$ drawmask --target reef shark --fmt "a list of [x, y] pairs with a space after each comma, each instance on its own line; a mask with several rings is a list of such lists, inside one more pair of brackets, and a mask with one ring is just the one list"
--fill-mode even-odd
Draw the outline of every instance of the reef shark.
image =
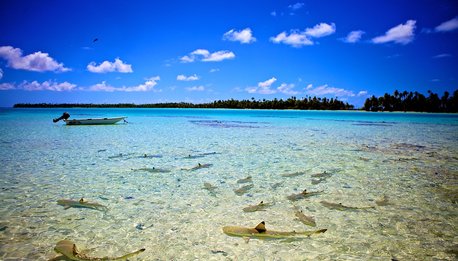
[[145, 249], [143, 248], [134, 252], [118, 257], [91, 257], [81, 252], [73, 242], [68, 240], [60, 240], [56, 245], [54, 250], [58, 253], [63, 255], [50, 260], [66, 260], [62, 258], [64, 257], [68, 260], [81, 261], [115, 261], [126, 260], [145, 251]]
[[241, 196], [247, 192], [255, 186], [252, 184], [247, 184], [249, 185], [245, 185], [233, 191], [237, 194], [235, 195]]
[[131, 169], [134, 171], [145, 171], [151, 173], [167, 173], [171, 172], [170, 170], [157, 168], [153, 167], [151, 168], [147, 168]]
[[321, 201], [320, 203], [324, 206], [330, 209], [338, 210], [342, 211], [347, 210], [353, 210], [368, 209], [372, 209], [376, 207], [374, 206], [356, 207], [350, 206], [346, 206], [341, 203], [336, 203], [325, 201]]
[[265, 221], [260, 222], [255, 228], [251, 228], [235, 226], [227, 226], [223, 227], [223, 232], [226, 234], [231, 236], [246, 237], [250, 238], [251, 237], [263, 239], [299, 239], [311, 236], [310, 235], [323, 233], [327, 231], [327, 229], [323, 229], [311, 231], [301, 231], [303, 232], [290, 231], [292, 232], [267, 230], [265, 226]]
[[247, 177], [242, 179], [240, 179], [236, 182], [239, 184], [248, 183], [252, 183], [253, 181], [252, 182], [252, 177], [250, 176]]
[[304, 175], [307, 173], [303, 171], [300, 172], [290, 173], [281, 174], [282, 177], [295, 177], [299, 176]]
[[205, 168], [210, 168], [210, 167], [214, 165], [212, 164], [205, 164], [197, 163], [199, 164], [191, 168], [182, 168], [181, 170], [193, 171]]
[[309, 226], [316, 227], [316, 223], [314, 217], [305, 215], [302, 210], [295, 206], [294, 208], [295, 212], [295, 215], [299, 221], [300, 221], [304, 224]]
[[216, 196], [216, 191], [214, 191], [218, 188], [210, 183], [206, 182], [205, 181], [203, 188], [204, 189], [208, 191], [209, 191], [210, 195], [215, 196]]
[[107, 207], [98, 203], [94, 203], [88, 202], [83, 198], [79, 199], [78, 201], [66, 199], [61, 199], [57, 201], [57, 204], [62, 206], [65, 208], [63, 209], [68, 209], [72, 207], [75, 208], [88, 208], [101, 211], [107, 211], [108, 209]]
[[302, 199], [304, 199], [308, 197], [317, 195], [322, 193], [324, 191], [309, 192], [305, 189], [301, 192], [296, 194], [292, 194], [286, 197], [292, 201], [296, 201]]
[[272, 204], [270, 203], [264, 203], [262, 200], [259, 204], [253, 205], [248, 206], [244, 208], [243, 209], [244, 212], [252, 212], [261, 211], [265, 211], [265, 208], [272, 206]]

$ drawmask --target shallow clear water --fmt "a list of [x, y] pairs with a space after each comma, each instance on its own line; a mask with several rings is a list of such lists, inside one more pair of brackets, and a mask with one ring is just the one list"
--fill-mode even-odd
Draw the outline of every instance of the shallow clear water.
[[[402, 260], [455, 260], [458, 246], [458, 115], [445, 114], [230, 110], [150, 109], [66, 109], [75, 118], [127, 116], [129, 123], [103, 126], [70, 126], [52, 123], [52, 119], [61, 115], [64, 109], [0, 109], [0, 260], [45, 260], [58, 255], [52, 250], [59, 240], [66, 239], [73, 241], [90, 256], [117, 256], [144, 247], [147, 251], [137, 256], [137, 260], [362, 260], [388, 260], [393, 257]], [[249, 240], [224, 234], [221, 228], [231, 225], [253, 227], [264, 220], [268, 230], [299, 231], [326, 228], [328, 232], [300, 240]], [[107, 212], [83, 208], [65, 209], [56, 203], [60, 198], [77, 200], [81, 198], [108, 206]], [[295, 217], [295, 207], [316, 219], [317, 228], [306, 226]], [[324, 191], [319, 195], [296, 201], [287, 200], [289, 195], [304, 191]], [[261, 201], [273, 204], [264, 211], [244, 212], [243, 208]], [[376, 208], [335, 210], [324, 206], [321, 201], [340, 203], [346, 206]], [[249, 183], [254, 186], [241, 195], [234, 191]], [[206, 168], [189, 170], [199, 164], [213, 164]], [[213, 192], [204, 188], [206, 182], [216, 187]], [[250, 175], [252, 182], [239, 183]], [[385, 204], [379, 202], [385, 196], [389, 199]], [[299, 172], [303, 175], [287, 176]]]

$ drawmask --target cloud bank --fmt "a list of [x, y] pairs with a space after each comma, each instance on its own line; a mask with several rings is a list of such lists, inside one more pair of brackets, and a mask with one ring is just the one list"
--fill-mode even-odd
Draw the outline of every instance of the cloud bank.
[[157, 83], [160, 79], [159, 75], [148, 79], [142, 84], [136, 86], [132, 86], [126, 87], [127, 86], [119, 87], [114, 87], [110, 85], [106, 84], [105, 80], [101, 83], [93, 85], [87, 90], [91, 91], [95, 91], [116, 92], [148, 92], [146, 91], [160, 92], [160, 90], [157, 90], [153, 88], [157, 85]]
[[48, 53], [43, 53], [40, 51], [24, 56], [21, 49], [10, 46], [0, 46], [0, 57], [6, 60], [8, 66], [15, 69], [19, 69], [31, 71], [42, 72], [48, 71], [61, 72], [66, 72], [71, 70], [71, 69], [64, 67], [63, 63], [59, 63], [50, 57]]
[[38, 91], [55, 91], [59, 92], [64, 91], [71, 91], [76, 89], [77, 85], [69, 83], [69, 82], [58, 83], [54, 81], [50, 80], [51, 81], [45, 81], [41, 83], [37, 81], [33, 81], [31, 82], [27, 81], [23, 81], [23, 82], [16, 86], [15, 84], [11, 83], [6, 83], [0, 84], [0, 90], [15, 90]]

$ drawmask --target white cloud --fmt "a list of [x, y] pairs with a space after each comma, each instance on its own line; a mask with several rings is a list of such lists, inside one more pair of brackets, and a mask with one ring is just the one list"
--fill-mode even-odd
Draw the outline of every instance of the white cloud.
[[4, 78], [3, 77], [3, 71], [0, 67], [0, 79]]
[[275, 37], [271, 37], [270, 40], [275, 43], [283, 43], [297, 48], [306, 45], [312, 45], [314, 44], [306, 35], [301, 32], [294, 30], [292, 30], [289, 35], [285, 32], [283, 32], [279, 34]]
[[276, 11], [272, 11], [270, 14], [270, 15], [276, 17], [274, 16], [278, 16], [277, 15]]
[[42, 83], [35, 81], [31, 82], [25, 81], [14, 88], [30, 91], [59, 91], [57, 92], [66, 91], [70, 91], [74, 90], [77, 86], [66, 81], [62, 83], [57, 83], [53, 81], [45, 81]]
[[258, 83], [258, 87], [263, 88], [269, 88], [277, 79], [274, 77], [271, 78], [263, 82], [260, 82]]
[[270, 40], [275, 43], [282, 43], [296, 47], [300, 47], [306, 45], [313, 45], [314, 43], [310, 38], [318, 38], [330, 35], [336, 31], [336, 27], [334, 23], [330, 24], [325, 23], [321, 23], [316, 25], [312, 28], [307, 28], [303, 31], [295, 30], [291, 30], [289, 35], [285, 32], [283, 32], [274, 37], [271, 37]]
[[190, 87], [186, 88], [186, 90], [191, 91], [203, 91], [205, 90], [204, 86], [192, 86], [194, 87]]
[[272, 94], [280, 92], [281, 93], [289, 95], [295, 95], [300, 93], [292, 89], [296, 86], [294, 84], [290, 84], [282, 83], [279, 87], [275, 88], [272, 88], [272, 85], [278, 80], [274, 77], [262, 82], [259, 82], [257, 86], [255, 87], [248, 87], [244, 89], [249, 93], [268, 94]]
[[393, 42], [401, 44], [407, 44], [413, 41], [416, 21], [414, 20], [409, 20], [404, 24], [400, 24], [388, 30], [385, 34], [386, 35], [379, 36], [372, 39], [372, 42], [377, 44], [382, 43]]
[[194, 51], [190, 54], [193, 55], [200, 55], [206, 57], [207, 57], [211, 54], [210, 53], [208, 50], [204, 49], [198, 49]]
[[190, 56], [186, 55], [180, 58], [180, 59], [182, 63], [187, 63], [194, 62], [195, 58], [194, 56]]
[[225, 50], [218, 51], [213, 53], [211, 53], [207, 50], [203, 49], [197, 49], [189, 54], [182, 57], [180, 59], [182, 63], [187, 63], [196, 61], [211, 62], [217, 62], [228, 59], [232, 59], [235, 58], [235, 54], [233, 52]]
[[246, 28], [240, 31], [236, 31], [233, 29], [232, 29], [224, 34], [223, 36], [223, 40], [236, 41], [238, 41], [243, 44], [247, 44], [252, 43], [256, 41], [256, 39], [257, 38], [253, 37], [252, 32], [250, 28]]
[[276, 93], [276, 90], [275, 90], [268, 88], [249, 87], [245, 89], [249, 93], [267, 94], [272, 94]]
[[121, 60], [117, 57], [114, 62], [105, 61], [98, 65], [97, 66], [95, 62], [92, 62], [87, 65], [87, 68], [90, 72], [97, 73], [118, 72], [123, 73], [132, 73], [132, 66], [128, 64], [126, 64]]
[[448, 53], [442, 53], [444, 54], [439, 54], [432, 57], [433, 58], [437, 59], [439, 58], [443, 58], [452, 57], [452, 55]]
[[350, 32], [344, 40], [344, 42], [349, 43], [354, 43], [358, 42], [361, 39], [362, 35], [366, 32], [359, 30], [355, 31]]
[[94, 86], [89, 87], [88, 91], [100, 91], [113, 92], [117, 91], [122, 92], [145, 92], [149, 91], [160, 92], [160, 90], [157, 90], [153, 88], [157, 85], [157, 83], [160, 79], [159, 75], [148, 79], [146, 79], [145, 83], [135, 86], [125, 87], [127, 86], [119, 87], [114, 87], [110, 85], [107, 85], [105, 81], [101, 83], [93, 85]]
[[10, 46], [0, 46], [0, 57], [7, 60], [7, 65], [12, 68], [17, 69], [21, 69], [31, 71], [41, 72], [48, 71], [63, 72], [70, 71], [71, 69], [64, 67], [63, 63], [56, 62], [53, 58], [49, 57], [48, 53], [37, 52], [24, 56], [21, 49]]
[[359, 96], [365, 96], [369, 93], [366, 91], [361, 91], [356, 95]]
[[232, 59], [235, 58], [235, 54], [233, 52], [224, 50], [225, 51], [219, 51], [209, 54], [211, 55], [203, 59], [202, 60], [202, 61], [207, 62], [217, 62], [228, 59]]
[[194, 81], [199, 80], [199, 77], [195, 74], [190, 76], [186, 76], [181, 74], [182, 75], [178, 75], [176, 79], [179, 81]]
[[308, 36], [316, 38], [318, 38], [330, 35], [331, 34], [335, 33], [336, 29], [336, 27], [334, 23], [330, 24], [325, 23], [321, 23], [316, 25], [312, 28], [308, 28], [305, 30], [305, 34]]
[[305, 4], [301, 2], [299, 2], [292, 5], [289, 5], [288, 7], [293, 10], [297, 10], [302, 8]]
[[257, 87], [247, 87], [245, 90], [249, 93], [269, 94], [277, 93], [276, 92], [276, 90], [272, 89], [271, 90], [271, 86], [277, 79], [274, 77], [271, 78], [265, 81], [261, 82], [258, 83]]
[[442, 23], [436, 27], [435, 26], [435, 31], [438, 32], [445, 32], [452, 31], [458, 29], [458, 17], [456, 17], [452, 19]]
[[276, 89], [280, 92], [289, 95], [296, 95], [300, 93], [301, 92], [295, 91], [292, 89], [296, 86], [293, 84], [289, 84], [283, 83]]
[[211, 68], [209, 72], [212, 73], [220, 71], [220, 69], [218, 68], [212, 68], [212, 70]]
[[0, 86], [0, 91], [8, 90], [12, 90], [16, 88], [14, 85], [15, 84], [7, 83], [1, 83]]
[[312, 84], [309, 84], [306, 88], [305, 90], [306, 94], [311, 95], [318, 96], [322, 96], [329, 95], [343, 97], [352, 97], [356, 95], [351, 91], [347, 90], [341, 88], [331, 87], [326, 84], [326, 85], [319, 86], [315, 88], [314, 89]]

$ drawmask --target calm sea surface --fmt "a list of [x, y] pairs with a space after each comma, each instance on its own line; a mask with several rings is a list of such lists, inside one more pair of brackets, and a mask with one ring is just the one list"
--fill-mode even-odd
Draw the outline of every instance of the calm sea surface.
[[[136, 260], [388, 260], [456, 260], [458, 251], [458, 114], [378, 113], [354, 112], [235, 110], [161, 109], [0, 109], [0, 260], [46, 260], [57, 256], [53, 249], [58, 241], [65, 239], [73, 241], [91, 257], [118, 256], [145, 247], [146, 251], [137, 256]], [[228, 236], [221, 231], [224, 226], [254, 227], [265, 220], [267, 230], [288, 231], [304, 231], [328, 229], [325, 233], [298, 240], [264, 240]], [[103, 126], [67, 126], [62, 123], [52, 124], [52, 119], [61, 115], [66, 110], [74, 118], [127, 116], [128, 123]], [[65, 208], [57, 204], [58, 199], [82, 199], [104, 205], [108, 210], [102, 211], [85, 208]], [[295, 216], [298, 210], [315, 219], [316, 227], [305, 225]], [[323, 191], [317, 195], [293, 201], [287, 197], [304, 191]], [[262, 211], [244, 212], [244, 208], [262, 202], [272, 204]], [[331, 209], [322, 202], [341, 203], [348, 208]]]

